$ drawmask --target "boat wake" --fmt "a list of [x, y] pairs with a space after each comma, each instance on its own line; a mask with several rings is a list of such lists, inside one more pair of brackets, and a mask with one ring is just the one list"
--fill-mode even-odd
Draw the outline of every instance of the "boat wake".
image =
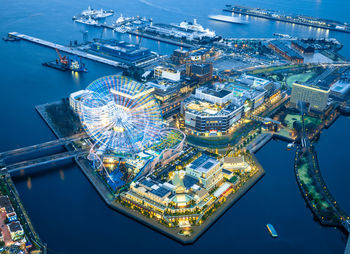
[[154, 3], [150, 2], [146, 0], [140, 0], [138, 1], [151, 7], [153, 7], [164, 11], [171, 12], [172, 12], [170, 9], [163, 7]]

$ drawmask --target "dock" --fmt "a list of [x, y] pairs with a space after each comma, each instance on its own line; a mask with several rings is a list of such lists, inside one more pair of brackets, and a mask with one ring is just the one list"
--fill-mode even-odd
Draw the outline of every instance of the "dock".
[[129, 66], [123, 63], [108, 59], [98, 56], [79, 50], [75, 49], [71, 47], [64, 46], [56, 43], [51, 42], [37, 38], [27, 35], [16, 32], [11, 32], [7, 34], [12, 37], [17, 38], [28, 41], [33, 43], [51, 48], [60, 50], [60, 51], [64, 52], [81, 57], [97, 62], [115, 67], [120, 68], [127, 69], [128, 67]]
[[152, 39], [153, 40], [162, 42], [174, 45], [186, 48], [194, 48], [195, 46], [191, 44], [186, 43], [179, 41], [174, 40], [165, 38], [158, 36], [152, 35], [145, 33], [143, 33], [135, 31], [127, 31], [127, 33], [131, 34], [131, 35], [143, 37], [148, 39]]

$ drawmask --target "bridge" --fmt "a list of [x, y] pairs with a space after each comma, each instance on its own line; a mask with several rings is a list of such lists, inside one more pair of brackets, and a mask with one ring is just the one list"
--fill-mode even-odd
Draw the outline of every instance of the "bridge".
[[61, 146], [70, 145], [73, 141], [88, 137], [85, 133], [80, 133], [71, 136], [50, 141], [39, 144], [33, 145], [4, 152], [0, 153], [0, 174], [14, 173], [16, 172], [34, 167], [45, 165], [50, 163], [59, 162], [64, 160], [76, 158], [84, 155], [88, 153], [88, 148], [84, 149], [63, 152], [49, 155], [41, 157], [35, 159], [31, 159], [23, 161], [8, 163], [6, 161], [8, 158], [25, 154], [30, 153], [46, 150], [54, 147]]
[[65, 160], [83, 156], [89, 152], [89, 150], [76, 150], [74, 151], [70, 151], [56, 154], [42, 157], [35, 159], [19, 162], [4, 166], [1, 170], [1, 173], [13, 173], [30, 168], [40, 166], [51, 163]]
[[80, 133], [75, 135], [50, 141], [39, 144], [34, 145], [16, 149], [0, 153], [0, 160], [4, 160], [10, 157], [18, 156], [24, 154], [33, 152], [37, 152], [43, 150], [49, 149], [54, 147], [66, 145], [76, 140], [87, 137], [85, 133]]

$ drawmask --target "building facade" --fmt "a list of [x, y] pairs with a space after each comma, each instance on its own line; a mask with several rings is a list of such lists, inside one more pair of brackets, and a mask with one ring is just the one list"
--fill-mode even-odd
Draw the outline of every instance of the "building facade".
[[302, 102], [306, 103], [309, 105], [309, 109], [321, 112], [323, 112], [327, 107], [330, 90], [326, 90], [321, 88], [304, 85], [296, 83], [294, 83], [292, 87], [292, 92], [290, 102], [295, 105], [297, 105], [299, 101]]

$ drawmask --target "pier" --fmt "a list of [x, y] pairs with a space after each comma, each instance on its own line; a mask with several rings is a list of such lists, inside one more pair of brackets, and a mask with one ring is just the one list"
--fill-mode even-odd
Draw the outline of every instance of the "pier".
[[44, 40], [27, 35], [18, 33], [19, 32], [11, 32], [7, 35], [17, 38], [28, 41], [33, 43], [51, 48], [60, 50], [60, 51], [64, 52], [81, 57], [94, 61], [104, 64], [119, 68], [127, 69], [128, 67], [129, 66], [123, 63], [108, 59], [98, 56], [79, 50], [69, 47], [58, 44]]
[[174, 40], [152, 35], [135, 31], [127, 31], [127, 33], [131, 34], [131, 35], [143, 37], [145, 38], [154, 40], [170, 44], [186, 48], [194, 48], [195, 46], [191, 44], [186, 43], [179, 41]]
[[258, 8], [254, 8], [239, 6], [224, 8], [223, 11], [233, 13], [255, 17], [261, 18], [293, 24], [317, 28], [346, 33], [350, 33], [350, 27], [345, 23], [340, 23], [340, 22], [323, 19], [319, 19], [311, 17], [301, 16], [302, 15], [297, 16], [285, 15], [278, 12], [271, 12], [271, 11]]

